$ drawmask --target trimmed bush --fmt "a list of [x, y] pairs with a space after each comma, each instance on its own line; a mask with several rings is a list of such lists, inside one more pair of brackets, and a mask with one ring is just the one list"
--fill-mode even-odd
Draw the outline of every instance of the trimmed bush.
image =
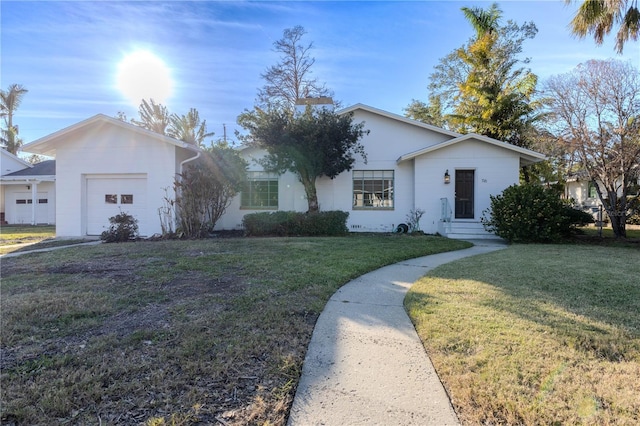
[[304, 213], [289, 211], [278, 211], [276, 212], [265, 212], [248, 214], [244, 216], [243, 223], [246, 235], [251, 236], [336, 236], [348, 234], [346, 223], [349, 213], [341, 211], [331, 211], [312, 213]]
[[108, 230], [101, 233], [101, 240], [108, 243], [113, 242], [124, 242], [136, 240], [138, 237], [138, 223], [137, 219], [126, 213], [122, 212], [117, 215], [109, 218], [110, 226]]
[[557, 241], [572, 234], [577, 226], [593, 222], [593, 218], [587, 213], [574, 209], [560, 199], [557, 192], [538, 185], [525, 184], [527, 185], [513, 185], [505, 189], [501, 195], [491, 196], [491, 208], [485, 211], [481, 220], [486, 230], [511, 242], [552, 242]]

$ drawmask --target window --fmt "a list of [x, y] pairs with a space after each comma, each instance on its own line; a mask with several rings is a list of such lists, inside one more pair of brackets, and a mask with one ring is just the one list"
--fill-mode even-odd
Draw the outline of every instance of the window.
[[105, 197], [105, 203], [108, 204], [117, 204], [117, 194], [106, 194]]
[[363, 170], [353, 172], [353, 208], [357, 209], [361, 208], [382, 209], [380, 208], [392, 209], [394, 206], [394, 199], [393, 195], [394, 185], [394, 170], [375, 170], [371, 171]]
[[16, 202], [16, 204], [32, 204], [32, 200], [30, 199], [17, 199]]
[[48, 203], [48, 199], [38, 199], [38, 203], [41, 204], [46, 204]]
[[131, 194], [121, 194], [121, 204], [133, 204], [133, 195]]
[[247, 181], [244, 183], [241, 195], [241, 208], [268, 209], [278, 209], [278, 176], [274, 174], [263, 172], [247, 172]]
[[597, 198], [597, 194], [596, 187], [594, 182], [590, 181], [588, 185], [588, 197], [591, 198]]

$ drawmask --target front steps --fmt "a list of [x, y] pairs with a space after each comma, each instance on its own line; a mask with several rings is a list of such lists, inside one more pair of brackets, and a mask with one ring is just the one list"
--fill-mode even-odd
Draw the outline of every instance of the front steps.
[[467, 240], [472, 239], [500, 239], [497, 236], [486, 231], [480, 221], [465, 221], [453, 220], [449, 222], [441, 222], [439, 228], [441, 229], [440, 234], [447, 237], [447, 238]]

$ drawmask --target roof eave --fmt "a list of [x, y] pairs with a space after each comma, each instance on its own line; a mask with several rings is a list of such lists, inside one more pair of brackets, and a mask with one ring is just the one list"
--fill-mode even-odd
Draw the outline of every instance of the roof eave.
[[134, 132], [142, 134], [175, 146], [195, 152], [201, 152], [202, 149], [194, 145], [143, 128], [102, 114], [98, 114], [48, 135], [22, 146], [22, 151], [55, 157], [56, 146], [55, 146], [60, 139], [69, 134], [100, 121], [113, 124]]
[[397, 114], [366, 105], [361, 103], [358, 103], [337, 111], [338, 116], [339, 115], [353, 112], [359, 109], [365, 111], [385, 117], [399, 121], [429, 130], [455, 138], [460, 136], [461, 134], [451, 131], [419, 121]]

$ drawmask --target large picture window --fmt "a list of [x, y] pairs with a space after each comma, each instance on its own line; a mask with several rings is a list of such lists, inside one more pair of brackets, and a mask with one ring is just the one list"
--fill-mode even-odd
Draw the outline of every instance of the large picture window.
[[278, 209], [278, 175], [264, 172], [247, 172], [247, 180], [243, 187], [241, 195], [241, 208], [264, 209]]
[[392, 209], [394, 206], [394, 170], [355, 170], [353, 173], [353, 208], [374, 209]]

